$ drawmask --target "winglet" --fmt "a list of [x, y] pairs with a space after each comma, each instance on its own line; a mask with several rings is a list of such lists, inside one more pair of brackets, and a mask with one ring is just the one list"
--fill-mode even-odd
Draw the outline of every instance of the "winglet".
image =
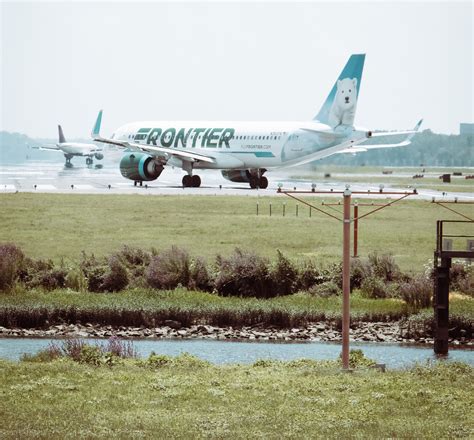
[[91, 133], [91, 137], [94, 138], [100, 138], [100, 131], [102, 115], [103, 112], [104, 111], [100, 110], [97, 117], [95, 124]]
[[415, 126], [413, 130], [413, 133], [408, 135], [406, 141], [411, 141], [411, 140], [414, 136], [418, 132], [421, 125], [423, 121], [423, 119], [420, 119], [420, 120]]

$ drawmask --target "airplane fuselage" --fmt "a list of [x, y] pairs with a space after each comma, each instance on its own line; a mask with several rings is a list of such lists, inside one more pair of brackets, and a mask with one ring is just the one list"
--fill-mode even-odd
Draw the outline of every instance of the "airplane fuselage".
[[[351, 126], [336, 132], [327, 125], [315, 122], [252, 122], [154, 121], [144, 121], [127, 124], [119, 128], [113, 135], [113, 139], [143, 145], [157, 146], [174, 150], [190, 151], [215, 158], [215, 163], [197, 162], [194, 168], [219, 169], [273, 168], [289, 165], [295, 159], [318, 152], [322, 153], [316, 158], [321, 158], [331, 154], [331, 147], [338, 145], [355, 134]], [[168, 163], [178, 166], [183, 160], [171, 156]]]
[[66, 154], [72, 156], [90, 156], [101, 150], [100, 148], [93, 144], [78, 143], [68, 142], [63, 143], [56, 143], [57, 148], [64, 152]]

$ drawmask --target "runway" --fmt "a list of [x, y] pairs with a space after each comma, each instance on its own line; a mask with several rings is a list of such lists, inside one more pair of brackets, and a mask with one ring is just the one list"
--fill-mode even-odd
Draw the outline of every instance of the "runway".
[[[279, 185], [284, 189], [311, 190], [311, 185], [315, 183], [318, 191], [336, 191], [345, 190], [344, 174], [321, 181], [312, 182], [307, 180], [290, 178], [291, 174], [295, 175], [295, 169], [288, 171], [283, 170], [269, 171], [265, 174], [269, 181], [269, 188], [253, 190], [245, 183], [234, 183], [224, 179], [219, 171], [211, 170], [199, 170], [203, 185], [199, 188], [182, 188], [181, 181], [184, 172], [178, 168], [166, 167], [158, 180], [143, 183], [142, 187], [134, 186], [133, 182], [122, 177], [118, 168], [119, 156], [96, 162], [91, 166], [86, 166], [84, 158], [73, 158], [73, 167], [67, 168], [62, 160], [31, 160], [16, 164], [0, 164], [0, 193], [28, 192], [74, 194], [126, 194], [149, 195], [228, 195], [251, 196], [278, 196], [277, 190]], [[438, 200], [453, 200], [453, 199], [474, 201], [474, 192], [444, 192], [424, 189], [418, 191], [418, 195], [409, 199], [423, 199], [430, 200], [434, 197]], [[375, 174], [367, 174], [367, 183], [350, 183], [350, 187], [353, 191], [364, 191], [379, 192], [379, 183]], [[384, 191], [413, 191], [413, 187], [396, 187], [385, 184]], [[346, 176], [350, 182], [350, 175]], [[323, 196], [330, 197], [330, 193]]]

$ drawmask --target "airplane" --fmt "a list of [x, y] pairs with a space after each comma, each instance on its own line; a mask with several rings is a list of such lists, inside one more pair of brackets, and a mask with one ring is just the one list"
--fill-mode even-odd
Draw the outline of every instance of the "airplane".
[[73, 142], [67, 142], [64, 135], [61, 125], [58, 125], [59, 142], [55, 144], [38, 147], [32, 147], [41, 150], [62, 152], [66, 158], [65, 167], [72, 167], [71, 160], [74, 156], [85, 156], [87, 165], [92, 165], [94, 156], [98, 160], [102, 160], [104, 156], [102, 152], [102, 149], [93, 144]]
[[[422, 119], [412, 130], [404, 131], [377, 132], [354, 126], [355, 116], [365, 58], [365, 54], [352, 54], [346, 64], [317, 115], [311, 121], [283, 122], [214, 122], [141, 121], [123, 125], [109, 138], [101, 137], [100, 132], [103, 111], [99, 111], [91, 136], [94, 141], [117, 146], [127, 150], [120, 163], [120, 170], [123, 177], [134, 181], [134, 185], [157, 179], [166, 165], [182, 168], [186, 173], [182, 180], [183, 187], [199, 187], [202, 181], [195, 171], [201, 169], [219, 169], [224, 178], [233, 182], [246, 182], [253, 188], [267, 189], [268, 181], [264, 174], [267, 170], [301, 165], [339, 153], [358, 153], [377, 148], [391, 148], [409, 145], [413, 136], [418, 132]], [[365, 144], [372, 137], [406, 135], [402, 142], [376, 145]]]

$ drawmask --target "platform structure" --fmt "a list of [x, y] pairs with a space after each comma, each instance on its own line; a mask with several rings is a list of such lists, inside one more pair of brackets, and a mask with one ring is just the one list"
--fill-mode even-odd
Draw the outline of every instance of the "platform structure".
[[[435, 326], [434, 345], [434, 352], [440, 355], [444, 355], [448, 354], [449, 331], [449, 299], [450, 277], [450, 270], [453, 258], [474, 260], [474, 220], [464, 215], [460, 214], [468, 220], [438, 220], [436, 234], [436, 249], [434, 253], [434, 273], [435, 277], [433, 301]], [[470, 234], [447, 231], [447, 228], [452, 227], [459, 230], [460, 226], [467, 228], [472, 231]], [[460, 241], [466, 239], [466, 245], [465, 249], [461, 249], [459, 245]], [[457, 242], [453, 247], [453, 238]]]

